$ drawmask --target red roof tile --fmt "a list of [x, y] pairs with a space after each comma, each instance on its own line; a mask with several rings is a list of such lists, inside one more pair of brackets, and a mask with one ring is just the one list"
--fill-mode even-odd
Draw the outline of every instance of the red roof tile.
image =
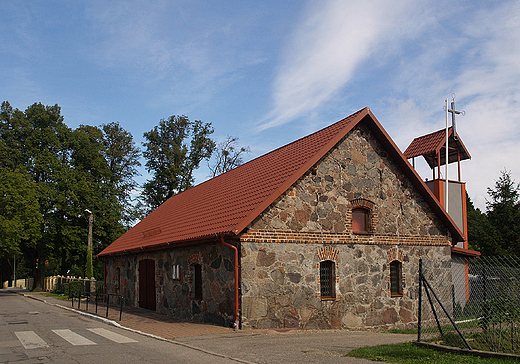
[[238, 234], [340, 141], [354, 127], [363, 120], [381, 142], [398, 162], [433, 207], [436, 212], [441, 214], [441, 221], [446, 222], [455, 237], [462, 235], [398, 149], [368, 108], [365, 108], [330, 126], [266, 154], [225, 173], [176, 195], [169, 199], [99, 254], [101, 256], [182, 243], [211, 237], [222, 234], [231, 235]]
[[[446, 130], [444, 129], [431, 133], [430, 134], [415, 138], [405, 151], [404, 156], [408, 159], [420, 156], [424, 157], [432, 169], [439, 164], [437, 157], [438, 153], [442, 153], [440, 155], [441, 159], [440, 164], [445, 165], [445, 152], [441, 152], [441, 149], [445, 149], [446, 134]], [[458, 161], [457, 148], [460, 152], [460, 160], [470, 159], [471, 157], [459, 136], [454, 137], [453, 129], [450, 127], [448, 131], [448, 146], [450, 147], [449, 158], [449, 164]], [[451, 147], [456, 147], [456, 149], [451, 149]]]

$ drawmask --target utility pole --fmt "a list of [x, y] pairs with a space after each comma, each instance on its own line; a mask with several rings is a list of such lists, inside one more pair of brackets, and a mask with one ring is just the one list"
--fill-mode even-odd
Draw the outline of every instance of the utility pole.
[[89, 226], [88, 229], [88, 235], [87, 256], [86, 270], [85, 273], [87, 278], [92, 278], [93, 276], [93, 272], [92, 251], [92, 239], [93, 219], [93, 215], [91, 211], [87, 209], [83, 210], [89, 214], [88, 219]]

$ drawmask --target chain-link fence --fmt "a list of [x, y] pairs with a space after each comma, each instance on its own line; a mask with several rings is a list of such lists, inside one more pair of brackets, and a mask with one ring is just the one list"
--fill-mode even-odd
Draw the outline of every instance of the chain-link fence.
[[434, 272], [429, 271], [427, 260], [423, 264], [421, 281], [420, 310], [419, 341], [431, 342], [443, 345], [504, 353], [511, 353], [520, 354], [520, 257], [485, 257], [478, 259], [454, 258], [452, 262], [452, 281], [440, 287], [432, 287], [428, 282], [434, 279]]

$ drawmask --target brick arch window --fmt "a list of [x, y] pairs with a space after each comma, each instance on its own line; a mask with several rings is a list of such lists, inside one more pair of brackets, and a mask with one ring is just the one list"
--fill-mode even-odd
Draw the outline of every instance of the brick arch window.
[[331, 246], [324, 246], [317, 251], [318, 258], [320, 262], [318, 267], [319, 269], [319, 275], [320, 295], [322, 300], [334, 300], [336, 297], [336, 283], [337, 279], [336, 272], [336, 267], [339, 251], [335, 248]]
[[402, 270], [402, 264], [399, 260], [394, 260], [389, 264], [390, 272], [390, 290], [391, 296], [403, 296]]
[[362, 234], [369, 234], [374, 233], [374, 228], [376, 224], [377, 220], [377, 216], [375, 212], [375, 204], [371, 201], [359, 198], [351, 201], [351, 225], [353, 233]]
[[352, 210], [352, 231], [356, 233], [367, 233], [369, 232], [368, 228], [369, 224], [369, 212], [367, 209], [361, 208], [357, 208]]
[[335, 283], [336, 279], [335, 270], [335, 264], [332, 260], [328, 260], [320, 262], [320, 294], [322, 299], [331, 299], [335, 298]]

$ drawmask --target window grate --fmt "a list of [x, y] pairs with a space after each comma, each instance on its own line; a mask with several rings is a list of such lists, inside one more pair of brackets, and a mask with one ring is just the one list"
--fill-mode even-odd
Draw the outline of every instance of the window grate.
[[334, 291], [335, 276], [334, 271], [334, 262], [330, 261], [324, 261], [320, 263], [320, 272], [321, 298], [332, 298], [335, 296]]
[[396, 260], [390, 263], [390, 289], [391, 295], [402, 295], [403, 291], [402, 290], [402, 263]]

